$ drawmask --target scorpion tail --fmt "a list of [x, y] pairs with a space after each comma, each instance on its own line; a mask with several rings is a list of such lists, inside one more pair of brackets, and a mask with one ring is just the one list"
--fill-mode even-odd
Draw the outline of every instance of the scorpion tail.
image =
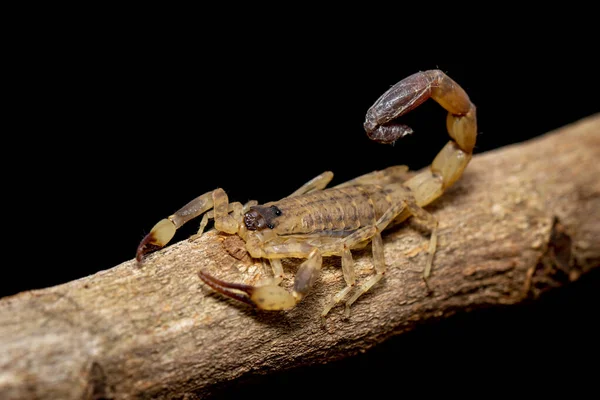
[[373, 140], [385, 143], [391, 143], [412, 131], [407, 127], [396, 122], [395, 119], [412, 110], [431, 97], [448, 111], [447, 129], [452, 139], [435, 158], [430, 168], [404, 183], [412, 189], [418, 205], [422, 206], [430, 203], [438, 197], [449, 187], [459, 179], [471, 158], [477, 135], [476, 109], [463, 89], [443, 72], [439, 70], [430, 70], [416, 73], [400, 81], [383, 94], [367, 112], [364, 127], [369, 137]]

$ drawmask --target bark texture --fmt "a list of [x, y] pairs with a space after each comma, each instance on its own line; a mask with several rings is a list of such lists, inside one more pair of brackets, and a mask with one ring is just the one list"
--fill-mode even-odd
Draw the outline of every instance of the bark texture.
[[[343, 307], [334, 308], [323, 325], [319, 314], [328, 297], [344, 286], [338, 257], [325, 258], [322, 275], [311, 294], [291, 312], [260, 312], [216, 294], [199, 280], [196, 272], [201, 268], [224, 280], [257, 283], [264, 272], [244, 252], [240, 238], [210, 232], [194, 242], [183, 240], [149, 256], [141, 269], [131, 260], [107, 270], [69, 283], [0, 299], [0, 392], [5, 399], [29, 398], [87, 399], [92, 398], [193, 398], [206, 396], [219, 384], [233, 381], [249, 373], [267, 373], [297, 366], [328, 362], [369, 348], [389, 337], [412, 329], [417, 324], [479, 307], [518, 303], [578, 279], [600, 263], [600, 115], [596, 115], [531, 141], [475, 156], [459, 183], [428, 208], [439, 220], [438, 248], [428, 290], [420, 276], [425, 263], [428, 234], [413, 220], [386, 233], [384, 239], [388, 272], [384, 280], [356, 302], [349, 319], [343, 319]], [[360, 282], [372, 274], [370, 247], [354, 253]], [[288, 260], [284, 286], [289, 287], [299, 262]]]

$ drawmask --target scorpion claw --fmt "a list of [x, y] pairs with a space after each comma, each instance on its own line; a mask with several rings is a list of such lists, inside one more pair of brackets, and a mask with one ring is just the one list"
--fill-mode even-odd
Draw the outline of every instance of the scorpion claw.
[[199, 271], [198, 274], [202, 281], [215, 290], [227, 296], [263, 310], [285, 310], [294, 307], [299, 299], [281, 287], [273, 285], [257, 286], [222, 281], [203, 271]]
[[142, 240], [138, 246], [136, 253], [136, 260], [140, 263], [142, 260], [144, 255], [152, 251], [157, 250], [165, 246], [175, 234], [176, 228], [173, 222], [168, 219], [163, 219], [156, 224], [149, 233]]
[[145, 254], [151, 252], [155, 250], [158, 250], [159, 246], [154, 245], [150, 242], [152, 242], [152, 236], [151, 234], [147, 234], [142, 240], [138, 246], [136, 253], [136, 260], [137, 262], [141, 262]]

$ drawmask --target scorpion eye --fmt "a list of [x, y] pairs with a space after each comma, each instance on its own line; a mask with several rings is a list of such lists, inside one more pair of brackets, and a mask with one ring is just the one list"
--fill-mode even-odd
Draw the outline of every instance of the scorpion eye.
[[276, 216], [280, 216], [282, 213], [280, 209], [274, 205], [270, 207], [273, 209], [273, 210]]
[[267, 223], [267, 227], [270, 229], [273, 229], [274, 227], [274, 225], [270, 223], [268, 225]]

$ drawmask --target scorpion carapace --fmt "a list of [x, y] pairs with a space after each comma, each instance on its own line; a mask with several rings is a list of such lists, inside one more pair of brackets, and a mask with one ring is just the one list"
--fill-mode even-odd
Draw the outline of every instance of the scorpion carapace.
[[[367, 112], [364, 127], [370, 139], [385, 143], [391, 143], [412, 131], [408, 127], [397, 122], [397, 118], [431, 98], [448, 111], [447, 128], [451, 139], [435, 158], [429, 168], [407, 179], [407, 166], [397, 166], [367, 174], [329, 189], [324, 189], [334, 176], [330, 171], [321, 174], [284, 199], [259, 206], [253, 201], [243, 205], [237, 202], [230, 203], [225, 192], [219, 188], [196, 198], [172, 215], [158, 222], [138, 246], [136, 258], [141, 261], [145, 253], [164, 246], [171, 240], [178, 228], [188, 221], [203, 214], [198, 234], [201, 235], [209, 219], [214, 219], [214, 229], [231, 234], [237, 234], [245, 241], [247, 250], [253, 258], [269, 259], [274, 276], [267, 285], [253, 286], [222, 281], [200, 270], [199, 276], [206, 284], [221, 293], [265, 310], [282, 310], [294, 307], [309, 291], [320, 271], [323, 256], [341, 256], [343, 276], [346, 284], [323, 308], [322, 317], [335, 305], [346, 298], [346, 315], [352, 303], [383, 278], [386, 270], [381, 232], [389, 226], [403, 221], [414, 215], [431, 229], [427, 259], [423, 274], [425, 280], [430, 276], [437, 240], [437, 221], [431, 214], [422, 208], [443, 194], [446, 189], [459, 179], [471, 158], [477, 135], [476, 110], [465, 91], [441, 70], [417, 72], [397, 83], [381, 96]], [[357, 287], [351, 250], [363, 247], [371, 241], [375, 274]], [[300, 258], [304, 260], [299, 267], [291, 294], [279, 285], [283, 278], [282, 258]]]
[[281, 215], [281, 210], [274, 205], [269, 207], [261, 206], [252, 206], [249, 211], [244, 214], [244, 224], [246, 225], [246, 229], [251, 230], [259, 230], [267, 228], [272, 229], [274, 228], [274, 218]]

